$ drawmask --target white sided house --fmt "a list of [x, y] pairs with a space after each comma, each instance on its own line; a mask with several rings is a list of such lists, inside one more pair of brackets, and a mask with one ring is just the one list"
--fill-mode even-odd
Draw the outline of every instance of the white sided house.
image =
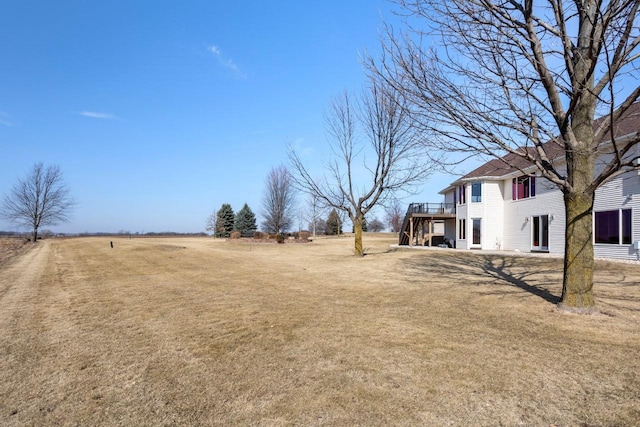
[[[494, 159], [455, 181], [439, 193], [445, 196], [443, 204], [410, 204], [400, 238], [400, 244], [434, 244], [433, 223], [444, 222], [443, 241], [435, 240], [436, 244], [463, 249], [494, 250], [564, 254], [565, 212], [562, 191], [551, 182], [536, 174], [534, 166], [529, 166], [519, 157], [509, 154], [501, 159]], [[596, 191], [593, 213], [593, 233], [594, 253], [596, 257], [632, 260], [640, 260], [640, 171], [630, 171], [611, 180]], [[622, 139], [626, 134], [635, 136], [640, 128], [640, 113], [633, 120], [634, 127], [630, 129], [628, 120], [619, 129], [627, 133], [619, 133]], [[554, 161], [562, 164], [564, 154], [558, 145], [557, 156]]]

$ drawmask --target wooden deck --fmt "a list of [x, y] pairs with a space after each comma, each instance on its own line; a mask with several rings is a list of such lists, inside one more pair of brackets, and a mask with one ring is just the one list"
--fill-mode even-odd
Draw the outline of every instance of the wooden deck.
[[411, 203], [404, 218], [403, 225], [399, 235], [399, 245], [432, 245], [434, 237], [444, 237], [444, 232], [436, 232], [434, 226], [437, 222], [456, 218], [455, 204], [443, 203]]

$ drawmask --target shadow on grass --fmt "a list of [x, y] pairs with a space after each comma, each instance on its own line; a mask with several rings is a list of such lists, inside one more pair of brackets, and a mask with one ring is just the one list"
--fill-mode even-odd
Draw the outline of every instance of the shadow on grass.
[[546, 276], [557, 276], [560, 284], [562, 280], [562, 265], [560, 260], [529, 257], [522, 257], [498, 255], [486, 255], [463, 253], [432, 253], [425, 257], [413, 257], [405, 261], [408, 274], [414, 272], [423, 282], [425, 276], [441, 275], [462, 286], [477, 285], [496, 285], [496, 290], [491, 294], [497, 294], [509, 292], [505, 287], [511, 288], [515, 287], [553, 304], [560, 303], [560, 296], [553, 293], [548, 289], [550, 284], [548, 280], [542, 284], [541, 279]]
[[[560, 296], [554, 295], [547, 289], [539, 285], [530, 284], [526, 279], [532, 275], [541, 273], [540, 271], [525, 271], [517, 273], [510, 271], [517, 263], [514, 257], [494, 256], [483, 256], [484, 261], [481, 266], [482, 271], [486, 274], [496, 279], [505, 281], [533, 295], [537, 296], [550, 303], [554, 304], [558, 304], [561, 300]], [[548, 270], [543, 273], [557, 273], [557, 270]]]

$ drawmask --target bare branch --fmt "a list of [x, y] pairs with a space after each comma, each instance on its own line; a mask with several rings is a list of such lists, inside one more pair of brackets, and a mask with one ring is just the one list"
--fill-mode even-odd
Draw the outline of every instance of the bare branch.
[[376, 205], [383, 204], [385, 200], [400, 191], [411, 191], [412, 187], [424, 182], [428, 176], [438, 165], [425, 151], [424, 141], [419, 136], [419, 130], [410, 120], [405, 98], [401, 97], [397, 91], [379, 81], [373, 81], [357, 103], [346, 92], [334, 101], [326, 117], [328, 140], [334, 158], [326, 165], [326, 175], [321, 179], [313, 179], [299, 155], [290, 146], [289, 157], [296, 186], [302, 190], [323, 201], [326, 205], [348, 214], [356, 231], [356, 254], [362, 255], [362, 242], [358, 235], [358, 227], [362, 225], [365, 216]]
[[34, 243], [37, 239], [37, 233], [41, 226], [55, 225], [69, 221], [69, 213], [76, 203], [71, 196], [70, 191], [64, 181], [62, 173], [58, 166], [50, 166], [45, 168], [42, 162], [34, 165], [26, 177], [18, 180], [9, 194], [4, 197], [1, 208], [1, 216], [19, 226], [29, 227], [32, 231]]

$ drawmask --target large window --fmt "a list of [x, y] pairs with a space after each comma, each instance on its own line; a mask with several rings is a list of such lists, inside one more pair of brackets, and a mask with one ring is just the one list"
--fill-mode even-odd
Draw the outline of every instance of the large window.
[[460, 240], [465, 240], [466, 238], [466, 219], [459, 219], [458, 227], [458, 236]]
[[461, 184], [463, 185], [458, 186], [458, 199], [460, 204], [465, 204], [466, 202], [466, 184]]
[[479, 181], [472, 183], [471, 192], [472, 193], [471, 198], [471, 202], [481, 202], [482, 190], [482, 183]]
[[632, 239], [631, 226], [632, 222], [631, 217], [631, 209], [621, 209], [617, 210], [602, 211], [594, 213], [594, 221], [595, 243], [614, 244], [631, 244]]
[[472, 244], [476, 245], [480, 245], [481, 243], [481, 219], [474, 219], [472, 220], [473, 230], [473, 235]]
[[518, 200], [533, 197], [535, 196], [535, 176], [524, 175], [516, 178], [513, 178], [512, 183], [512, 200]]

